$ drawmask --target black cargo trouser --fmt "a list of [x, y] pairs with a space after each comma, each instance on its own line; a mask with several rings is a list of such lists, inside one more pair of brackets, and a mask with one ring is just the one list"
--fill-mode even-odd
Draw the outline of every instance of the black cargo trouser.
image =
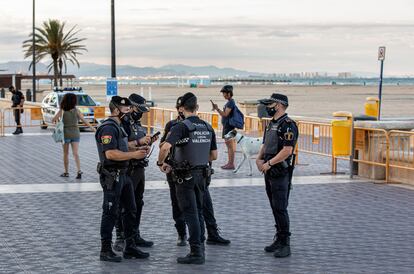
[[176, 183], [176, 193], [179, 206], [180, 209], [183, 213], [185, 221], [188, 227], [189, 233], [189, 242], [191, 246], [198, 246], [205, 241], [205, 233], [203, 211], [203, 204], [204, 194], [206, 183], [206, 178], [204, 177], [203, 170], [191, 170], [192, 179], [188, 180], [184, 180], [183, 183]]
[[[124, 234], [127, 239], [132, 237], [134, 234], [134, 228], [136, 216], [136, 208], [132, 182], [131, 184], [124, 171], [119, 176], [119, 181], [114, 184], [112, 190], [109, 190], [104, 187], [103, 192], [103, 209], [101, 223], [101, 240], [110, 241], [112, 240], [112, 232], [119, 216], [119, 208], [122, 208], [121, 216]], [[100, 174], [100, 180], [103, 180], [104, 175]]]
[[[184, 235], [186, 232], [184, 217], [178, 205], [176, 194], [176, 190], [175, 183], [171, 176], [168, 174], [167, 179], [170, 189], [170, 195], [171, 199], [172, 209], [173, 218], [175, 222], [175, 226], [179, 235]], [[204, 192], [203, 203], [203, 215], [204, 219], [207, 229], [217, 229], [217, 223], [214, 214], [214, 210], [211, 196], [209, 190], [210, 180], [211, 182], [211, 177], [206, 178], [206, 187]]]
[[[134, 234], [140, 234], [139, 228], [144, 204], [143, 197], [144, 192], [145, 188], [145, 168], [141, 167], [136, 167], [128, 171], [127, 180], [132, 184], [133, 188], [134, 196], [136, 207], [136, 211], [134, 225]], [[121, 218], [119, 218], [117, 223], [116, 228], [118, 232], [123, 231], [123, 228]], [[121, 213], [124, 209], [120, 207], [120, 211]]]
[[170, 192], [170, 196], [172, 208], [172, 215], [175, 222], [175, 226], [178, 234], [182, 236], [186, 234], [186, 226], [183, 213], [180, 209], [179, 206], [177, 198], [176, 189], [176, 183], [173, 179], [171, 175], [172, 174], [167, 174], [167, 181], [169, 185]]
[[287, 173], [280, 176], [275, 177], [265, 174], [265, 181], [266, 191], [272, 210], [275, 221], [277, 232], [281, 237], [290, 236], [290, 225], [289, 216], [287, 208], [288, 207], [289, 187], [289, 174]]
[[209, 191], [209, 187], [211, 180], [211, 176], [209, 176], [206, 180], [206, 186], [204, 194], [204, 204], [203, 213], [204, 219], [207, 229], [217, 229], [217, 223], [214, 214], [214, 210], [211, 196]]
[[13, 112], [17, 128], [18, 127], [22, 126], [21, 125], [21, 120], [20, 122], [21, 114], [21, 110], [19, 109], [14, 109]]

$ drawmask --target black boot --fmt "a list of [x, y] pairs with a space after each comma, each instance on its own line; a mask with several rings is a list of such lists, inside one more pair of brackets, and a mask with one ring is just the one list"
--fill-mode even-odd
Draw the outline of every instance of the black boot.
[[122, 261], [122, 257], [113, 252], [112, 247], [112, 245], [111, 241], [103, 240], [105, 241], [101, 241], [101, 245], [100, 260], [103, 261], [116, 262], [120, 262]]
[[186, 234], [179, 234], [178, 237], [177, 242], [177, 246], [186, 246], [187, 242], [187, 238]]
[[182, 264], [203, 264], [205, 263], [205, 259], [204, 255], [200, 246], [191, 246], [191, 250], [189, 254], [188, 253], [185, 257], [181, 257], [177, 258], [177, 263]]
[[272, 244], [268, 246], [267, 246], [263, 249], [267, 252], [275, 252], [278, 248], [280, 245], [281, 238], [277, 233], [274, 237], [274, 240]]
[[124, 234], [120, 229], [116, 228], [116, 240], [113, 246], [113, 247], [115, 251], [121, 252], [123, 251], [125, 247], [125, 243]]
[[147, 241], [142, 238], [138, 232], [135, 237], [135, 244], [140, 247], [151, 247], [155, 244], [151, 241]]
[[290, 244], [290, 237], [288, 236], [286, 236], [281, 238], [280, 243], [274, 253], [274, 257], [279, 258], [287, 257], [291, 255]]
[[123, 257], [126, 259], [130, 259], [135, 258], [142, 259], [147, 258], [151, 255], [149, 253], [141, 251], [136, 245], [133, 239], [129, 239], [125, 241], [126, 243], [125, 250], [124, 248]]
[[16, 130], [11, 134], [16, 135], [17, 135], [21, 133], [20, 130], [20, 128], [16, 128]]
[[207, 240], [207, 244], [212, 245], [228, 245], [232, 242], [229, 240], [225, 239], [221, 237], [219, 233], [219, 229], [215, 227], [209, 227], [208, 229], [207, 227], [208, 236]]

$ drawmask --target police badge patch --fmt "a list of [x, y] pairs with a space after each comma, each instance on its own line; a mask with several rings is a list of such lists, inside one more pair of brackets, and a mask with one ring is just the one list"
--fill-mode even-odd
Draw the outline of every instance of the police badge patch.
[[101, 140], [102, 144], [106, 145], [111, 143], [112, 137], [113, 136], [107, 135], [103, 136], [102, 135]]
[[285, 140], [289, 141], [293, 140], [294, 135], [293, 132], [288, 131], [288, 133], [287, 131], [284, 135]]

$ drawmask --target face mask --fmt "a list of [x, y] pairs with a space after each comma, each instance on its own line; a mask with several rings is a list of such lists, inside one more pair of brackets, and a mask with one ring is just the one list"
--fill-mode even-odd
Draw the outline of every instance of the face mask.
[[142, 112], [137, 112], [133, 111], [131, 114], [131, 118], [135, 121], [138, 121], [142, 118], [143, 114]]
[[118, 107], [119, 112], [118, 117], [121, 121], [128, 122], [129, 122], [129, 121], [131, 118], [131, 114], [129, 113], [125, 113], [121, 112], [121, 111]]
[[178, 112], [179, 116], [182, 120], [186, 119], [183, 113], [184, 112]]
[[278, 109], [276, 109], [276, 107], [269, 108], [267, 107], [266, 106], [266, 110], [269, 116], [273, 117], [278, 111]]

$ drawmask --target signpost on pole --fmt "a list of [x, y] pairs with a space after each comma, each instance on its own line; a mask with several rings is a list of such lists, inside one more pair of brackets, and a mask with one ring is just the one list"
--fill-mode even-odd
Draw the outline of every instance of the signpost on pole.
[[382, 119], [381, 118], [381, 111], [382, 95], [382, 91], [383, 73], [383, 69], [385, 57], [386, 47], [382, 46], [383, 47], [379, 47], [378, 54], [378, 59], [381, 63], [380, 75], [379, 88], [379, 103], [378, 116], [378, 120]]
[[108, 78], [106, 84], [106, 98], [108, 103], [111, 99], [113, 95], [114, 96], [118, 95], [118, 82], [116, 78]]

